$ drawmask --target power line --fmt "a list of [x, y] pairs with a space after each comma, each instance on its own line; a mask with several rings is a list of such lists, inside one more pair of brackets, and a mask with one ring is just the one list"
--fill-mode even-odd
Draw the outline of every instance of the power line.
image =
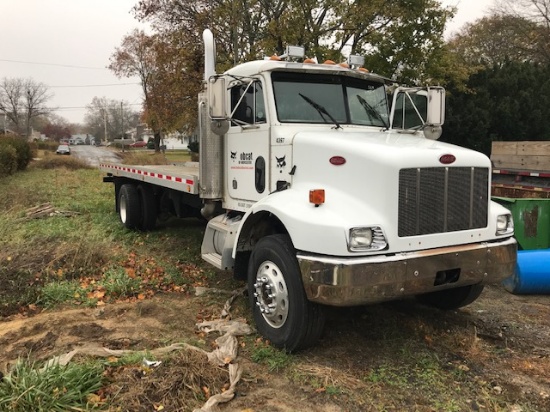
[[[86, 106], [67, 106], [65, 107], [60, 107], [52, 108], [48, 108], [48, 110], [57, 111], [63, 110], [82, 109], [87, 109], [90, 107]], [[140, 106], [143, 104], [139, 103], [134, 103], [136, 104], [127, 104], [127, 106]]]
[[142, 83], [117, 83], [113, 84], [107, 84], [87, 85], [76, 85], [56, 86], [46, 86], [49, 88], [76, 88], [97, 87], [103, 87], [120, 86], [135, 85], [139, 85]]
[[109, 70], [105, 67], [98, 67], [80, 66], [74, 65], [58, 64], [54, 63], [34, 62], [24, 61], [5, 59], [0, 59], [0, 61], [5, 62], [24, 64], [38, 65], [53, 66], [59, 67], [74, 68], [80, 69], [99, 70]]

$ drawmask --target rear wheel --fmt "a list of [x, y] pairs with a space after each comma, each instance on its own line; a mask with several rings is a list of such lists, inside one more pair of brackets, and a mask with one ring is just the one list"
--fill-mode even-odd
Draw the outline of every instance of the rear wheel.
[[141, 204], [138, 192], [136, 186], [132, 184], [123, 184], [120, 189], [118, 200], [119, 216], [121, 221], [127, 229], [139, 229], [141, 217]]
[[261, 239], [257, 244], [250, 257], [248, 272], [248, 288], [254, 318], [258, 332], [275, 346], [286, 350], [290, 352], [305, 348], [316, 343], [322, 332], [324, 325], [324, 314], [321, 306], [307, 300], [303, 286], [300, 272], [294, 249], [289, 237], [285, 235], [272, 235]]
[[417, 296], [417, 298], [421, 303], [444, 310], [453, 310], [470, 304], [476, 300], [481, 294], [484, 288], [484, 285], [478, 284], [466, 286], [429, 293]]
[[154, 230], [156, 226], [157, 214], [157, 205], [153, 190], [153, 188], [147, 185], [139, 185], [137, 189], [139, 195], [141, 206], [141, 217], [140, 222], [139, 229], [146, 231]]

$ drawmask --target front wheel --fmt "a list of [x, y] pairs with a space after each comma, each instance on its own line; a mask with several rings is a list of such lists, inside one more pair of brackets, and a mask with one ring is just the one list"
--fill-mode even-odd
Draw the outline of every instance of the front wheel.
[[289, 237], [285, 235], [272, 235], [261, 239], [257, 244], [250, 257], [248, 272], [248, 290], [254, 318], [258, 332], [275, 346], [290, 352], [305, 348], [316, 343], [322, 332], [324, 325], [324, 314], [321, 306], [307, 300], [301, 279], [301, 275], [293, 246]]
[[444, 310], [453, 310], [468, 305], [476, 300], [481, 294], [484, 288], [484, 285], [478, 284], [466, 286], [429, 293], [417, 296], [417, 298], [421, 303]]

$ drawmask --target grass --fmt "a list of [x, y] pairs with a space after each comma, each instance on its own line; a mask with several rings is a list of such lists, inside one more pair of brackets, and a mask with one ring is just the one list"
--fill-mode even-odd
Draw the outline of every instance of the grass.
[[[205, 224], [195, 219], [179, 222], [166, 230], [149, 233], [129, 232], [120, 223], [114, 208], [114, 186], [102, 182], [102, 172], [90, 168], [67, 156], [46, 155], [40, 161], [32, 164], [27, 170], [0, 180], [0, 192], [10, 194], [0, 198], [0, 298], [0, 317], [23, 311], [27, 306], [36, 304], [50, 308], [66, 302], [93, 306], [99, 302], [146, 296], [159, 291], [184, 291], [197, 281], [206, 282], [206, 274], [212, 272], [200, 258], [200, 241]], [[50, 202], [57, 212], [71, 212], [70, 216], [59, 214], [38, 219], [26, 217], [27, 208]]]
[[190, 151], [186, 150], [167, 150], [165, 153], [165, 157], [168, 161], [177, 163], [191, 161], [191, 155]]
[[281, 350], [277, 349], [273, 347], [268, 344], [261, 342], [253, 349], [251, 354], [251, 358], [254, 362], [267, 365], [269, 372], [280, 372], [292, 363], [292, 356]]
[[44, 367], [28, 360], [19, 360], [0, 382], [0, 410], [15, 412], [26, 412], [30, 411], [43, 412], [62, 412], [75, 410], [84, 411], [100, 410], [100, 398], [93, 393], [97, 391], [103, 386], [103, 368], [99, 365], [90, 363], [86, 364], [71, 363], [65, 367], [58, 364], [48, 367]]
[[122, 161], [124, 164], [145, 165], [152, 165], [159, 164], [157, 165], [176, 163], [182, 163], [191, 161], [191, 153], [187, 150], [168, 150], [163, 153], [155, 153], [150, 150], [135, 149], [137, 150], [128, 150], [123, 153], [117, 153], [122, 157]]
[[[0, 180], [0, 191], [10, 195], [0, 197], [0, 308], [0, 317], [52, 308], [66, 304], [86, 306], [98, 306], [109, 302], [142, 300], [157, 293], [185, 293], [194, 285], [208, 286], [208, 277], [212, 278], [212, 271], [200, 258], [200, 244], [205, 224], [195, 219], [178, 221], [166, 230], [147, 233], [128, 231], [121, 224], [114, 210], [114, 186], [102, 182], [102, 172], [91, 169], [68, 156], [50, 156], [44, 152], [41, 161], [34, 163], [27, 170]], [[108, 364], [100, 360], [91, 365], [71, 364], [66, 367], [54, 366], [42, 372], [37, 371], [40, 365], [22, 360], [0, 383], [0, 410], [21, 411], [46, 411], [93, 410], [104, 407], [93, 392], [103, 386], [102, 373], [110, 374], [119, 373], [120, 368], [139, 368], [145, 352]], [[69, 211], [70, 215], [56, 214], [37, 219], [27, 217], [27, 209], [49, 202], [57, 211]], [[193, 410], [205, 399], [201, 383], [206, 381], [200, 376], [206, 367], [202, 364], [191, 376], [198, 382], [192, 388]], [[134, 377], [129, 370], [127, 380], [133, 383]], [[173, 389], [167, 387], [165, 396], [170, 397]], [[228, 379], [224, 371], [219, 379]], [[117, 405], [110, 394], [109, 401]]]

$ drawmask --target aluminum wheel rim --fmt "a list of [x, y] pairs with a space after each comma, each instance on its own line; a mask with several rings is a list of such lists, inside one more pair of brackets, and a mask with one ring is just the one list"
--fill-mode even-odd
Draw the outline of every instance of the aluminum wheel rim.
[[124, 223], [126, 222], [127, 214], [127, 209], [126, 198], [125, 196], [121, 196], [119, 208], [121, 221]]
[[270, 261], [265, 261], [259, 266], [254, 285], [254, 296], [256, 300], [256, 304], [266, 322], [273, 328], [279, 328], [284, 325], [288, 316], [288, 292], [285, 280], [281, 270], [276, 264]]

